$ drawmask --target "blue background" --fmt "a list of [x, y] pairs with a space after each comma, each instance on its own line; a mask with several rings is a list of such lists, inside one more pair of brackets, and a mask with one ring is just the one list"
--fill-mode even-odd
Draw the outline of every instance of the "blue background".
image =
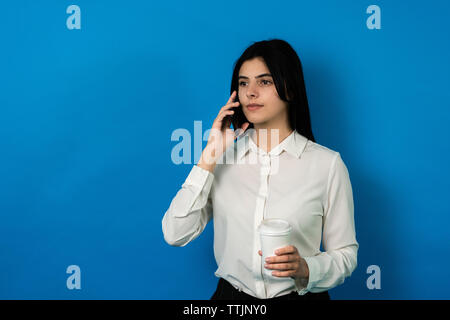
[[[209, 299], [216, 287], [212, 223], [201, 236], [183, 248], [172, 247], [164, 242], [161, 226], [162, 217], [196, 160], [193, 153], [190, 165], [172, 163], [171, 150], [179, 142], [170, 140], [173, 130], [185, 128], [194, 134], [194, 121], [202, 121], [202, 132], [207, 130], [228, 98], [233, 64], [245, 48], [255, 41], [278, 38], [288, 41], [298, 53], [303, 64], [313, 129], [317, 142], [340, 153], [349, 170], [354, 193], [357, 239], [360, 244], [357, 269], [342, 285], [330, 291], [331, 299], [448, 299], [450, 250], [449, 245], [449, 145], [450, 57], [448, 17], [450, 2], [446, 1], [204, 1], [26, 1], [2, 2], [0, 13], [1, 52], [0, 56], [0, 299]], [[371, 3], [381, 7], [381, 30], [368, 30], [366, 9]], [[81, 31], [66, 28], [67, 7], [72, 4], [81, 7]], [[68, 290], [66, 268], [73, 264], [81, 267], [81, 290]], [[366, 285], [370, 264], [381, 267], [381, 290], [369, 290]]]

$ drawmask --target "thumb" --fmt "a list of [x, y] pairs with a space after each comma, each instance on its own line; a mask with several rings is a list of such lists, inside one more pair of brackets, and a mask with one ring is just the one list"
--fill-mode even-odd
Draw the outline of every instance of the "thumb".
[[237, 138], [242, 135], [249, 126], [249, 124], [250, 123], [246, 122], [241, 126], [241, 128], [236, 129], [235, 132], [235, 138]]

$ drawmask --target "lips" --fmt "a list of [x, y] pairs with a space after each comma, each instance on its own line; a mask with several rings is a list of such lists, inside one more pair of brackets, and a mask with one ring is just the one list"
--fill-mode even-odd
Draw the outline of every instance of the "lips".
[[247, 109], [251, 111], [260, 109], [263, 105], [255, 104], [249, 104], [248, 106], [247, 104]]

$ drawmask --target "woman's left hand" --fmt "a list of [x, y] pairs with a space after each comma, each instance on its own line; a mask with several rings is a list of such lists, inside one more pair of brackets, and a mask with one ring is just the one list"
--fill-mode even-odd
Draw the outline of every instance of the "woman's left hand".
[[[275, 252], [276, 256], [267, 257], [265, 263], [264, 267], [268, 269], [273, 270], [272, 275], [278, 277], [291, 277], [297, 280], [307, 280], [309, 277], [309, 271], [308, 266], [305, 260], [300, 255], [296, 247], [291, 245], [276, 250]], [[261, 250], [259, 250], [259, 254], [262, 256]]]

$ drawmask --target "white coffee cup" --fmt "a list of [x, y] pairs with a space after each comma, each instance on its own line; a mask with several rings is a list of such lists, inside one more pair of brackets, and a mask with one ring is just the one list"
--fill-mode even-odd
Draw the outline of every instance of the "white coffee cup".
[[289, 222], [281, 219], [264, 219], [261, 223], [258, 229], [260, 235], [262, 256], [262, 261], [264, 272], [267, 276], [272, 276], [272, 272], [275, 270], [265, 268], [264, 266], [266, 258], [272, 256], [276, 256], [275, 250], [292, 244], [290, 240], [292, 227], [290, 226]]

